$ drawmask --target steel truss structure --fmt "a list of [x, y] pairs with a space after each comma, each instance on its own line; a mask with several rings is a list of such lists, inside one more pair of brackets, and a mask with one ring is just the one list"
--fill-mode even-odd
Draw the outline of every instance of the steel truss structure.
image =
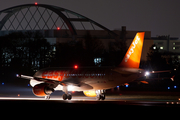
[[59, 7], [51, 5], [41, 4], [24, 4], [26, 5], [21, 5], [5, 9], [5, 10], [0, 11], [0, 29], [1, 31], [18, 30], [69, 30], [73, 36], [77, 34], [76, 30], [103, 30], [107, 31], [110, 35], [116, 36], [116, 34], [110, 30], [96, 22], [84, 16], [69, 10]]

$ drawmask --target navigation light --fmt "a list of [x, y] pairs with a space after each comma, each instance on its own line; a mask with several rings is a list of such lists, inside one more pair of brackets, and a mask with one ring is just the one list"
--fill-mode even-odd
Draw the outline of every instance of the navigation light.
[[75, 65], [74, 68], [77, 69], [78, 67], [78, 65]]

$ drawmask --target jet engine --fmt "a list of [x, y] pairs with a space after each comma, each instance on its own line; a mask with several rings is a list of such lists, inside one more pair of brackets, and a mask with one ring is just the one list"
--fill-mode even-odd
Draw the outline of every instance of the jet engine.
[[83, 91], [84, 95], [86, 95], [88, 97], [96, 97], [96, 93], [95, 90], [90, 90], [92, 91]]
[[54, 93], [54, 89], [49, 87], [48, 84], [44, 83], [40, 83], [42, 84], [38, 84], [34, 86], [32, 92], [33, 90], [34, 95], [42, 97], [43, 96], [50, 95], [53, 91]]

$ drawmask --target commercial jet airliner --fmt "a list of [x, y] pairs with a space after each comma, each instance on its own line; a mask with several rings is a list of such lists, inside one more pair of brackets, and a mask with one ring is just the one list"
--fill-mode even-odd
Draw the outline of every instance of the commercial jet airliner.
[[64, 93], [62, 97], [64, 100], [69, 99], [67, 100], [71, 100], [72, 96], [69, 92], [70, 91], [83, 91], [86, 96], [91, 97], [96, 97], [98, 101], [99, 100], [104, 100], [105, 98], [105, 91], [106, 89], [110, 89], [123, 84], [126, 83], [133, 81], [140, 77], [144, 76], [145, 72], [145, 70], [139, 68], [144, 38], [145, 32], [138, 32], [136, 35], [129, 48], [120, 64], [116, 67], [83, 67], [79, 67], [76, 65], [72, 68], [46, 68], [38, 71], [33, 75], [35, 76], [17, 75], [17, 77], [18, 77], [30, 80], [30, 84], [33, 88], [33, 92], [35, 96], [41, 97], [45, 97], [45, 99], [50, 99], [50, 94], [54, 92], [56, 90], [62, 90]]

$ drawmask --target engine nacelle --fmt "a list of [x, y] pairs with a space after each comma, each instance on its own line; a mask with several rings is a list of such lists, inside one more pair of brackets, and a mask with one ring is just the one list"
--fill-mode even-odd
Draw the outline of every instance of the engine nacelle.
[[94, 90], [90, 90], [92, 91], [83, 91], [84, 95], [86, 95], [88, 97], [96, 97], [96, 91]]
[[50, 95], [53, 91], [54, 93], [54, 89], [49, 87], [48, 86], [46, 83], [42, 83], [34, 86], [32, 92], [33, 90], [34, 95], [42, 97], [43, 96]]

